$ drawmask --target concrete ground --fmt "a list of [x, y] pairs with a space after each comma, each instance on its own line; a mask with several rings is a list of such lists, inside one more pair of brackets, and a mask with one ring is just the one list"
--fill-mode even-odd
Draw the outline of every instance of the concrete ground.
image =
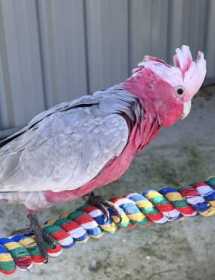
[[[31, 272], [18, 272], [9, 279], [18, 280], [36, 279], [47, 280], [75, 279], [79, 280], [86, 279], [139, 280], [198, 280], [206, 279], [211, 280], [215, 279], [215, 268], [214, 264], [215, 252], [215, 218], [207, 218], [195, 217], [163, 225], [156, 225], [146, 228], [140, 226], [133, 230], [122, 230], [114, 235], [107, 235], [98, 241], [90, 241], [86, 244], [79, 244], [72, 249], [63, 252], [61, 256], [56, 259], [50, 259], [48, 265], [34, 267]], [[171, 128], [162, 131], [160, 136], [141, 154], [137, 158], [128, 172], [120, 181], [104, 188], [98, 192], [107, 197], [119, 194], [124, 194], [130, 191], [142, 191], [150, 187], [155, 188], [165, 184], [174, 185], [178, 183], [182, 185], [198, 180], [204, 179], [215, 174], [215, 88], [207, 88], [194, 100], [192, 111], [188, 118]], [[6, 232], [28, 223], [24, 217], [24, 209], [19, 206], [11, 206], [1, 203], [0, 210], [1, 223], [0, 232]], [[82, 201], [65, 204], [44, 212], [41, 216], [43, 220], [56, 214], [67, 208], [75, 208]], [[9, 278], [0, 275], [0, 280]]]

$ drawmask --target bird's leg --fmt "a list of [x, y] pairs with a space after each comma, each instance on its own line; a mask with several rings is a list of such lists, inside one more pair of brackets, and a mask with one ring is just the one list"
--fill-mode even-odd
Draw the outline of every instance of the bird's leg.
[[100, 209], [103, 213], [107, 221], [108, 220], [110, 219], [110, 214], [108, 210], [109, 207], [118, 218], [119, 220], [119, 224], [121, 221], [121, 216], [119, 211], [117, 207], [111, 202], [104, 199], [100, 196], [94, 194], [94, 192], [91, 192], [88, 197], [87, 203], [96, 207]]
[[39, 223], [36, 213], [32, 211], [29, 211], [27, 216], [30, 222], [30, 231], [34, 234], [35, 238], [35, 240], [40, 250], [41, 254], [44, 258], [46, 264], [48, 261], [48, 256], [46, 244], [51, 245], [52, 245], [54, 241], [49, 235], [44, 232], [40, 224]]
[[47, 244], [51, 246], [53, 245], [54, 241], [49, 235], [44, 232], [40, 224], [39, 223], [36, 213], [33, 211], [29, 210], [27, 216], [30, 222], [30, 225], [26, 228], [16, 230], [12, 232], [12, 235], [19, 234], [27, 235], [32, 234], [34, 235], [34, 238], [39, 248], [41, 255], [44, 259], [45, 261], [43, 262], [47, 263], [48, 261], [48, 256], [46, 243]]
[[[22, 234], [27, 236], [33, 234], [36, 242], [40, 250], [42, 258], [43, 256], [44, 258], [46, 263], [48, 262], [48, 258], [47, 247], [48, 244], [51, 248], [55, 242], [53, 238], [51, 236], [44, 232], [38, 221], [35, 211], [29, 210], [28, 211], [27, 218], [29, 219], [30, 223], [30, 225], [26, 228], [19, 229], [12, 232], [11, 235]], [[6, 200], [8, 201], [13, 200], [13, 196], [12, 198], [13, 193], [7, 194], [9, 193], [5, 193], [1, 194], [0, 192], [0, 200]]]
[[38, 221], [38, 219], [35, 213], [30, 211], [27, 216], [30, 222], [30, 229], [33, 234], [34, 234], [35, 238], [35, 240], [40, 250], [42, 256], [45, 258], [45, 261], [47, 264], [48, 260], [48, 256], [47, 251], [45, 246], [45, 242], [42, 229]]

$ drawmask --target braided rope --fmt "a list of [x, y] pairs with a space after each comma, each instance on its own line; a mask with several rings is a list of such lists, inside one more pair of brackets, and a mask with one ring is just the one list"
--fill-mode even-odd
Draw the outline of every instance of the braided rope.
[[[179, 189], [171, 187], [162, 187], [159, 191], [153, 190], [146, 191], [142, 194], [138, 193], [131, 193], [123, 197], [112, 198], [110, 201], [119, 211], [121, 219], [114, 213], [112, 209], [108, 209], [110, 215], [109, 219], [105, 218], [103, 212], [94, 206], [86, 205], [70, 213], [65, 213], [57, 219], [47, 222], [42, 229], [56, 241], [51, 245], [46, 244], [49, 257], [55, 257], [62, 253], [63, 248], [70, 248], [74, 246], [76, 242], [85, 242], [90, 238], [99, 238], [105, 233], [114, 233], [119, 227], [127, 227], [133, 224], [139, 224], [143, 225], [153, 223], [161, 224], [187, 217], [199, 215], [206, 217], [215, 215], [215, 177], [211, 177], [206, 182], [199, 182], [188, 187]], [[29, 270], [33, 264], [42, 264], [45, 260], [40, 254], [40, 250], [34, 239], [34, 236], [30, 235], [17, 234], [13, 236], [0, 238], [0, 272], [7, 275], [14, 273], [16, 269], [23, 270]]]

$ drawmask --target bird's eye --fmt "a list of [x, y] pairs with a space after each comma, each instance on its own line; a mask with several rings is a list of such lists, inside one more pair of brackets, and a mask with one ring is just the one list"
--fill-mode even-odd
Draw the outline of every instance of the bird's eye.
[[177, 90], [177, 94], [182, 95], [184, 92], [184, 88], [182, 87], [178, 87]]

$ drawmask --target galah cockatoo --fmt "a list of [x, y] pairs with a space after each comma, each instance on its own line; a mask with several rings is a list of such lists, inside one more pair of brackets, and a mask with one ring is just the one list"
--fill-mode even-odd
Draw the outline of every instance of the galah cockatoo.
[[[159, 132], [162, 127], [168, 127], [185, 118], [190, 111], [192, 99], [203, 83], [206, 73], [206, 62], [202, 52], [198, 52], [196, 60], [193, 60], [190, 50], [188, 46], [183, 46], [176, 50], [173, 60], [174, 66], [169, 65], [157, 57], [145, 56], [143, 60], [133, 71], [131, 76], [124, 81], [108, 89], [96, 92], [92, 95], [87, 95], [70, 102], [65, 102], [37, 115], [25, 127], [14, 134], [0, 141], [0, 199], [24, 204], [29, 211], [28, 217], [37, 240], [41, 242], [43, 237], [35, 215], [35, 211], [51, 206], [57, 203], [72, 200], [83, 196], [98, 188], [108, 184], [120, 178], [126, 171], [135, 157]], [[104, 210], [106, 206], [101, 199], [98, 203]], [[45, 254], [44, 247], [40, 245], [41, 251]]]

